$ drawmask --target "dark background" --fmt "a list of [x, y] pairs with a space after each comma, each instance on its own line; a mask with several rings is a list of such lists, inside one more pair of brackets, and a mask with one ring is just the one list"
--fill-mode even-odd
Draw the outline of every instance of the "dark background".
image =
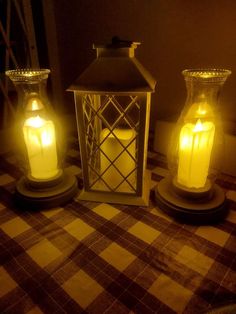
[[[74, 107], [73, 94], [65, 91], [75, 79], [95, 58], [95, 52], [92, 48], [93, 43], [104, 43], [109, 42], [113, 35], [117, 35], [123, 39], [138, 41], [142, 43], [136, 50], [136, 57], [152, 74], [157, 80], [156, 92], [152, 95], [151, 128], [154, 128], [156, 119], [176, 119], [184, 105], [186, 95], [185, 84], [181, 73], [183, 69], [204, 67], [225, 68], [232, 70], [232, 74], [226, 82], [221, 94], [221, 113], [223, 118], [230, 126], [230, 133], [236, 132], [236, 112], [235, 108], [236, 96], [236, 0], [230, 0], [76, 0], [32, 0], [32, 5], [34, 16], [39, 58], [41, 67], [49, 67], [52, 71], [50, 81], [52, 88], [54, 105], [60, 112], [74, 114]], [[4, 4], [4, 0], [0, 0], [0, 5]]]

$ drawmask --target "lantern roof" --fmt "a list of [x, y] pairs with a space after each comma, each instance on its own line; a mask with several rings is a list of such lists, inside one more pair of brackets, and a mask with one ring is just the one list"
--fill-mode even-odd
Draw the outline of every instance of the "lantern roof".
[[93, 45], [93, 47], [97, 52], [97, 57], [69, 88], [68, 91], [75, 91], [96, 93], [108, 93], [115, 92], [119, 93], [126, 92], [139, 92], [143, 93], [148, 92], [154, 92], [156, 81], [151, 75], [134, 56], [134, 48], [135, 50], [140, 43], [129, 41], [124, 41], [114, 36], [112, 43], [105, 45]]

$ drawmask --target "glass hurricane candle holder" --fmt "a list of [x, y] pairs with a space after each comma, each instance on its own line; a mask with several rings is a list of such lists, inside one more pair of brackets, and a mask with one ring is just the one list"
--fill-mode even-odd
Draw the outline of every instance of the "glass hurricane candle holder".
[[75, 178], [62, 169], [63, 147], [56, 117], [48, 100], [46, 88], [46, 83], [50, 70], [46, 69], [19, 69], [6, 71], [6, 74], [14, 84], [16, 88], [18, 96], [18, 108], [16, 118], [16, 132], [20, 164], [22, 170], [24, 175], [18, 182], [16, 186], [16, 199], [19, 205], [28, 205], [32, 208], [54, 207], [66, 202], [75, 195], [77, 188], [77, 183]]
[[134, 53], [137, 43], [125, 41], [114, 38], [111, 44], [93, 46], [97, 51], [97, 58], [81, 75], [69, 89], [74, 92], [75, 104], [83, 174], [84, 187], [79, 195], [79, 199], [85, 200], [137, 205], [147, 205], [149, 201], [149, 190], [148, 175], [146, 171], [146, 165], [151, 94], [154, 90], [155, 81], [151, 76], [135, 58]]
[[165, 210], [177, 218], [182, 218], [194, 222], [207, 222], [219, 219], [226, 213], [226, 206], [224, 193], [215, 181], [220, 172], [222, 160], [222, 156], [224, 152], [224, 137], [218, 105], [218, 98], [222, 87], [227, 78], [232, 73], [228, 70], [220, 69], [198, 69], [196, 70], [184, 70], [182, 73], [186, 82], [187, 92], [187, 98], [185, 106], [177, 122], [171, 141], [167, 158], [170, 172], [170, 177], [163, 179], [159, 184], [156, 191], [156, 198], [161, 208]]

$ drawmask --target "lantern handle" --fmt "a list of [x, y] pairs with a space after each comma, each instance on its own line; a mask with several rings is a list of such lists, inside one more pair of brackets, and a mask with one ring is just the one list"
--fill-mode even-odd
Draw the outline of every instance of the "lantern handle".
[[123, 40], [121, 39], [117, 36], [113, 36], [111, 42], [112, 43], [106, 44], [95, 44], [94, 43], [93, 48], [97, 49], [98, 48], [135, 48], [142, 43], [138, 42], [136, 42], [128, 40]]
[[125, 40], [121, 39], [117, 36], [113, 36], [112, 39], [112, 43], [108, 46], [115, 47], [121, 47], [119, 48], [126, 47], [132, 47], [134, 45], [140, 45], [140, 42], [134, 42], [129, 40]]

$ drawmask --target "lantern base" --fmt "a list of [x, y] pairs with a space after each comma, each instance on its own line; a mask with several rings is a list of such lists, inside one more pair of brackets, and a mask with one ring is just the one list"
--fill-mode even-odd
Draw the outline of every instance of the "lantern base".
[[45, 186], [42, 185], [41, 187], [32, 185], [26, 177], [22, 177], [17, 183], [15, 193], [15, 201], [18, 206], [23, 207], [29, 209], [43, 209], [55, 207], [59, 206], [64, 204], [74, 197], [78, 190], [77, 187], [77, 182], [76, 178], [65, 170], [61, 176], [60, 180], [56, 180], [54, 185], [50, 184]]
[[186, 223], [199, 224], [206, 224], [213, 223], [217, 222], [225, 217], [228, 211], [227, 204], [223, 190], [216, 184], [212, 187], [211, 196], [207, 200], [206, 198], [200, 199], [191, 199], [182, 197], [176, 193], [173, 187], [171, 179], [168, 177], [160, 181], [155, 192], [155, 198], [157, 203], [164, 212], [176, 219]]
[[134, 194], [128, 193], [117, 193], [113, 192], [97, 191], [87, 191], [83, 189], [80, 193], [77, 198], [78, 200], [89, 201], [108, 203], [115, 204], [131, 205], [138, 206], [148, 206], [149, 202], [150, 186], [150, 172], [146, 171], [146, 175], [144, 179], [143, 190], [142, 196], [138, 196]]

